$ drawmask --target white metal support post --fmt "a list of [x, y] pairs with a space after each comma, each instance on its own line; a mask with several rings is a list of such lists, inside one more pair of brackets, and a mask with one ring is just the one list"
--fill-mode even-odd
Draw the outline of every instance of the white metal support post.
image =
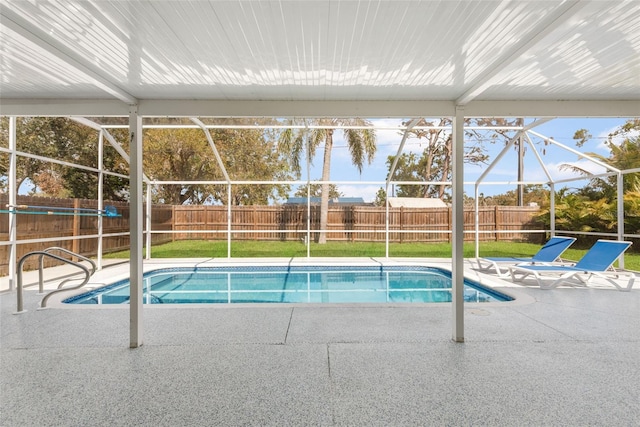
[[136, 348], [142, 345], [143, 290], [143, 183], [142, 142], [142, 119], [138, 114], [137, 106], [133, 104], [130, 108], [129, 120], [130, 154], [130, 254], [130, 348]]
[[15, 212], [15, 207], [17, 204], [17, 177], [16, 130], [16, 117], [14, 116], [9, 118], [9, 172], [8, 192], [9, 202], [8, 214], [10, 250], [9, 257], [9, 290], [13, 290], [16, 279], [17, 255], [17, 220]]
[[151, 190], [152, 188], [151, 183], [147, 182], [146, 187], [146, 199], [145, 222], [145, 228], [146, 232], [145, 237], [145, 259], [151, 259], [151, 245], [152, 229], [151, 231], [152, 223], [152, 205]]
[[464, 342], [464, 260], [463, 256], [464, 228], [464, 208], [463, 203], [464, 181], [464, 108], [456, 106], [453, 128], [452, 191], [452, 212], [453, 216], [452, 235], [452, 338], [453, 342]]
[[556, 215], [555, 200], [556, 196], [555, 185], [552, 181], [550, 184], [550, 237], [554, 237], [556, 233], [556, 223], [555, 219]]
[[[623, 241], [625, 229], [624, 224], [625, 213], [624, 208], [624, 175], [620, 172], [618, 172], [617, 177], [617, 211], [618, 233], [618, 240]], [[621, 255], [618, 261], [618, 267], [624, 270], [624, 255]]]
[[478, 181], [476, 181], [474, 192], [474, 198], [475, 196], [474, 205], [474, 239], [475, 257], [476, 259], [480, 257], [480, 240], [479, 233], [480, 235], [479, 212], [479, 199], [480, 195]]
[[102, 213], [104, 209], [104, 200], [103, 193], [104, 179], [103, 160], [104, 156], [103, 152], [104, 148], [104, 130], [99, 130], [98, 153], [98, 170], [99, 168], [98, 177], [98, 210], [100, 213], [97, 218], [98, 232], [97, 264], [97, 269], [101, 270], [103, 266], [102, 264], [103, 246], [103, 217]]
[[232, 187], [229, 179], [228, 181], [227, 192], [227, 258], [231, 258], [232, 231], [232, 205], [231, 207], [232, 201]]
[[385, 201], [385, 257], [388, 258], [389, 256], [389, 235], [390, 223], [389, 218], [390, 214], [389, 195], [389, 180], [388, 178], [385, 188], [385, 196], [386, 194]]
[[310, 259], [311, 233], [311, 204], [310, 200], [311, 196], [310, 181], [311, 181], [310, 174], [311, 157], [310, 150], [310, 142], [307, 137], [306, 154], [306, 162], [307, 180], [306, 184], [307, 190], [307, 210], [306, 233], [306, 257]]

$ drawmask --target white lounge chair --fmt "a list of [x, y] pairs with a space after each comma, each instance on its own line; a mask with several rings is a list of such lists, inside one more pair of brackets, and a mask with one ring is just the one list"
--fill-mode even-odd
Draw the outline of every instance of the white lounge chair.
[[545, 264], [551, 263], [557, 261], [565, 250], [575, 242], [576, 238], [560, 236], [554, 236], [548, 240], [544, 246], [534, 255], [530, 258], [508, 257], [497, 257], [477, 258], [477, 262], [479, 269], [486, 272], [494, 270], [499, 277], [509, 277], [509, 272], [508, 266], [522, 264], [527, 264], [531, 265], [540, 263]]
[[[631, 291], [636, 276], [633, 272], [616, 270], [612, 268], [613, 263], [631, 246], [632, 242], [604, 240], [598, 240], [580, 260], [574, 266], [562, 265], [517, 265], [508, 267], [513, 281], [521, 281], [526, 277], [531, 275], [536, 279], [540, 288], [551, 289], [569, 281], [585, 286], [593, 276], [602, 278], [613, 285], [620, 291]], [[556, 277], [556, 280], [549, 284], [544, 284], [543, 279], [546, 276]], [[624, 279], [628, 281], [626, 287], [621, 286], [613, 279]]]

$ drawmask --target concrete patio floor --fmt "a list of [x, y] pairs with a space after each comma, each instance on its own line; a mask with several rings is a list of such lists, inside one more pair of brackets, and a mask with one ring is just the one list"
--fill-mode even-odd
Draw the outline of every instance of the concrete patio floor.
[[[638, 283], [631, 292], [620, 292], [609, 286], [541, 290], [529, 284], [516, 285], [487, 276], [495, 285], [517, 296], [515, 302], [465, 305], [465, 344], [451, 342], [451, 305], [357, 305], [151, 306], [144, 309], [144, 345], [137, 349], [129, 349], [129, 307], [35, 309], [40, 298], [32, 287], [25, 292], [26, 313], [15, 315], [15, 292], [0, 293], [0, 426], [133, 426], [275, 425], [378, 426], [418, 425], [575, 426], [596, 425], [635, 426], [640, 425], [640, 291]], [[103, 278], [118, 276], [120, 267], [102, 269]], [[464, 274], [485, 279], [468, 264]]]

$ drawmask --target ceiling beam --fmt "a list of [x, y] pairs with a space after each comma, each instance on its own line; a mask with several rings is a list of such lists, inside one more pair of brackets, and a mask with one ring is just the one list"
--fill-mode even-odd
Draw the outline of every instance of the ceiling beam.
[[[439, 118], [453, 116], [454, 101], [252, 101], [146, 100], [139, 100], [139, 113], [144, 116], [185, 117], [329, 117], [398, 118], [425, 117]], [[465, 106], [465, 117], [635, 117], [640, 116], [640, 100], [591, 100], [575, 101], [514, 100], [510, 101], [474, 101]], [[124, 117], [128, 116], [128, 106], [120, 101], [99, 99], [92, 100], [16, 99], [0, 99], [0, 114], [6, 116], [117, 116]]]
[[208, 116], [227, 117], [277, 117], [282, 118], [301, 117], [359, 117], [363, 118], [394, 117], [400, 118], [413, 117], [446, 117], [454, 114], [454, 104], [450, 101], [345, 101], [243, 101], [197, 100], [140, 100], [139, 107], [140, 114], [148, 116], [204, 117]]
[[68, 65], [74, 68], [92, 80], [93, 84], [110, 95], [127, 104], [137, 104], [137, 99], [133, 96], [96, 71], [82, 56], [71, 50], [63, 44], [49, 36], [48, 34], [32, 25], [26, 20], [6, 7], [0, 9], [0, 16], [2, 19], [2, 25], [54, 56]]
[[92, 116], [100, 117], [109, 116], [127, 117], [129, 109], [128, 105], [119, 100], [109, 99], [44, 99], [40, 98], [20, 99], [14, 98], [10, 99], [0, 98], [0, 114], [8, 116]]
[[589, 1], [575, 0], [560, 5], [557, 9], [542, 20], [527, 34], [523, 36], [519, 42], [506, 51], [493, 62], [486, 67], [467, 91], [460, 95], [456, 101], [456, 105], [466, 105], [482, 93], [492, 85], [495, 78], [499, 73], [536, 45], [544, 38], [562, 25], [587, 5]]
[[530, 100], [502, 101], [474, 101], [465, 106], [465, 116], [470, 117], [572, 117], [578, 118], [587, 117], [637, 117], [640, 113], [640, 100], [574, 100], [570, 101], [548, 100]]

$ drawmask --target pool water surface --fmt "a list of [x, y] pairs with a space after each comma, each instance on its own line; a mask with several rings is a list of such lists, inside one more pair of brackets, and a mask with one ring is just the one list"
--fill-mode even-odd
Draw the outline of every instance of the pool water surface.
[[[416, 266], [308, 266], [256, 267], [243, 267], [162, 268], [145, 273], [143, 279], [143, 300], [145, 304], [181, 304], [198, 303], [223, 304], [246, 303], [432, 303], [451, 301], [451, 273], [444, 269]], [[64, 303], [77, 304], [129, 304], [129, 280], [123, 280], [107, 286], [66, 299]], [[513, 298], [465, 278], [464, 296], [465, 302], [484, 302], [509, 301]]]

